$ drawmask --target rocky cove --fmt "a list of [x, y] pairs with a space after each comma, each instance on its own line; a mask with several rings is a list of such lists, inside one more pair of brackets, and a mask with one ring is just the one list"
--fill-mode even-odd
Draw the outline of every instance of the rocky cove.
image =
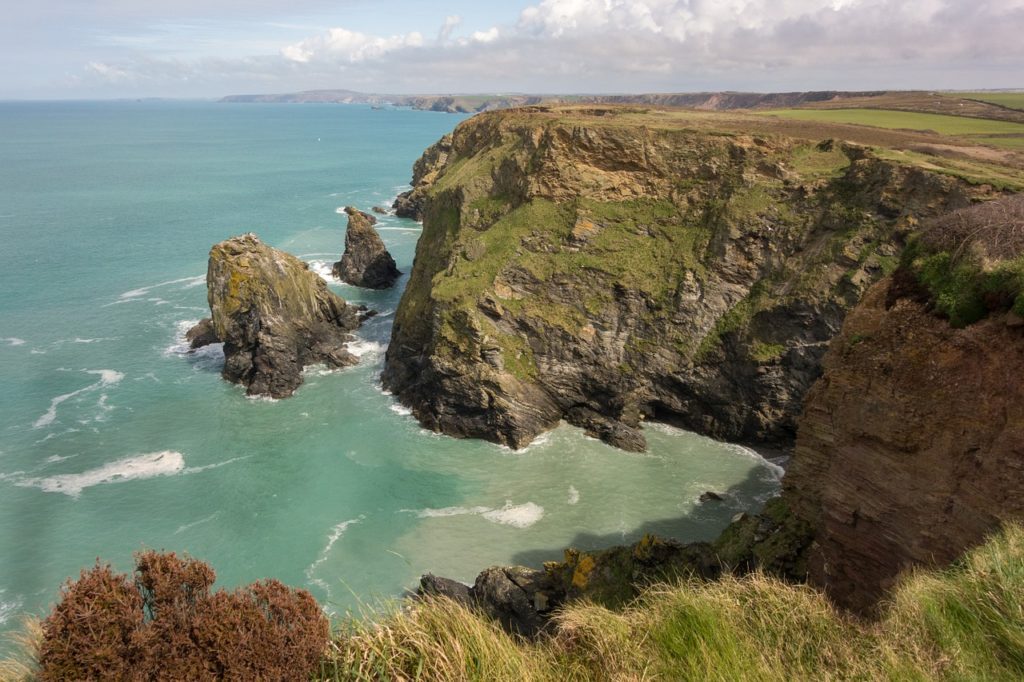
[[[474, 116], [428, 150], [414, 167], [413, 188], [395, 202], [395, 210], [425, 223], [411, 277], [397, 313], [382, 379], [425, 426], [452, 436], [484, 438], [519, 449], [563, 419], [624, 450], [645, 450], [641, 422], [663, 420], [713, 437], [795, 451], [783, 494], [758, 514], [741, 514], [716, 542], [685, 545], [650, 537], [633, 546], [597, 552], [566, 551], [565, 560], [536, 568], [490, 568], [471, 587], [425, 575], [420, 589], [477, 605], [515, 631], [535, 633], [558, 605], [582, 596], [608, 604], [624, 604], [649, 582], [683, 574], [704, 578], [756, 569], [821, 587], [839, 604], [869, 614], [902, 572], [913, 566], [945, 564], [1021, 513], [1024, 398], [1016, 381], [1022, 361], [1021, 203], [989, 184], [881, 155], [854, 127], [836, 128], [824, 140], [754, 122], [629, 108], [538, 107]], [[927, 268], [915, 254], [950, 221], [993, 223], [972, 207], [992, 201], [1004, 207], [997, 234], [978, 258], [979, 231], [960, 231], [956, 240], [931, 249]], [[951, 268], [960, 278], [956, 292], [999, 272], [978, 299], [984, 321], [968, 328], [944, 302]]]
[[[687, 576], [704, 579], [756, 570], [821, 587], [840, 605], [868, 614], [908, 567], [948, 562], [1021, 513], [1024, 399], [1014, 378], [1024, 359], [1023, 202], [988, 185], [883, 158], [872, 147], [837, 136], [817, 140], [751, 129], [752, 121], [695, 120], [655, 111], [575, 108], [517, 110], [476, 116], [426, 151], [414, 168], [413, 189], [396, 199], [394, 209], [424, 222], [410, 279], [399, 304], [381, 379], [424, 425], [451, 436], [481, 438], [519, 449], [563, 420], [622, 450], [644, 452], [643, 421], [668, 422], [713, 437], [793, 454], [783, 493], [761, 509], [738, 514], [718, 539], [688, 544], [647, 535], [633, 546], [586, 551], [567, 549], [562, 562], [486, 569], [472, 586], [426, 574], [419, 590], [478, 606], [512, 631], [534, 636], [560, 606], [583, 597], [611, 606], [628, 604], [646, 584]], [[225, 341], [225, 379], [246, 384], [249, 392], [284, 398], [297, 388], [304, 365], [346, 366], [355, 362], [344, 346], [369, 311], [346, 304], [300, 261], [245, 234], [213, 248], [207, 280], [212, 317], [188, 333], [194, 346]], [[338, 279], [372, 289], [390, 286], [399, 274], [368, 214], [347, 206], [346, 251], [333, 270]], [[706, 490], [700, 504], [722, 502], [721, 494]]]

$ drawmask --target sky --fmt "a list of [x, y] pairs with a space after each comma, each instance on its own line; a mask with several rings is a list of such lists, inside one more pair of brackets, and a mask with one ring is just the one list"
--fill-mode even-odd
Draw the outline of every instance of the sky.
[[292, 92], [309, 89], [338, 88], [389, 94], [493, 93], [609, 93], [735, 90], [763, 92], [805, 90], [1024, 88], [1024, 0], [499, 0], [494, 2], [386, 0], [10, 0], [0, 7], [0, 99], [61, 99], [139, 97], [218, 97], [230, 94]]

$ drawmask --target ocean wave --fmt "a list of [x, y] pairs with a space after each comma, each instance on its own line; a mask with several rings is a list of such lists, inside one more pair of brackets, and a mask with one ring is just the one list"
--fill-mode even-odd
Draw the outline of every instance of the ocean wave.
[[391, 411], [401, 416], [410, 416], [413, 414], [413, 410], [397, 402], [395, 402], [388, 406]]
[[7, 623], [11, 616], [18, 612], [22, 607], [23, 602], [20, 598], [16, 598], [9, 601], [4, 599], [7, 593], [6, 589], [0, 589], [0, 625]]
[[0, 338], [0, 341], [6, 342], [8, 346], [14, 347], [23, 345], [27, 342], [25, 340], [15, 337], [7, 337], [3, 338]]
[[579, 502], [580, 498], [580, 493], [574, 486], [570, 485], [568, 490], [568, 494], [567, 505], [575, 505]]
[[[121, 337], [109, 337], [87, 338], [76, 337], [70, 342], [78, 344], [91, 344], [119, 340]], [[56, 345], [62, 343], [58, 341]]]
[[418, 510], [403, 509], [399, 512], [415, 514], [419, 518], [441, 518], [472, 515], [481, 517], [490, 522], [522, 529], [532, 526], [543, 518], [545, 511], [543, 507], [532, 502], [515, 505], [508, 499], [503, 507], [495, 508], [482, 506], [466, 507], [427, 508]]
[[209, 522], [217, 518], [222, 512], [218, 511], [206, 517], [190, 523], [179, 526], [175, 532], [174, 530], [174, 535], [178, 535], [198, 526]]
[[67, 400], [83, 394], [100, 388], [114, 385], [118, 383], [124, 378], [124, 374], [114, 370], [103, 369], [99, 370], [82, 370], [89, 374], [97, 375], [101, 378], [96, 382], [76, 391], [58, 396], [52, 399], [49, 409], [33, 423], [33, 428], [38, 429], [50, 425], [56, 420], [58, 407]]
[[186, 337], [187, 332], [200, 321], [197, 320], [181, 320], [176, 323], [176, 329], [173, 342], [163, 350], [163, 356], [179, 356], [187, 359], [200, 369], [219, 369], [223, 364], [225, 360], [223, 348], [224, 343], [215, 343], [196, 349], [192, 349], [190, 343]]
[[541, 520], [544, 515], [544, 508], [532, 502], [517, 505], [513, 505], [511, 501], [507, 501], [504, 507], [486, 512], [481, 515], [489, 521], [518, 528], [528, 528]]
[[185, 288], [192, 288], [205, 282], [206, 275], [195, 276], [177, 279], [163, 282], [127, 291], [119, 295], [119, 300], [127, 300], [139, 298], [145, 296], [154, 289], [160, 288], [176, 284], [185, 284]]
[[495, 446], [504, 452], [516, 455], [521, 455], [538, 448], [542, 448], [551, 442], [552, 435], [552, 431], [548, 431], [538, 435], [526, 446], [517, 450], [502, 444], [496, 444]]
[[333, 263], [327, 261], [317, 260], [307, 262], [311, 271], [312, 271], [328, 283], [341, 283], [341, 281], [333, 276]]
[[359, 517], [341, 522], [332, 527], [329, 533], [326, 545], [320, 552], [316, 560], [305, 570], [305, 574], [309, 583], [316, 585], [324, 589], [330, 597], [331, 592], [329, 585], [324, 581], [315, 577], [315, 573], [318, 567], [328, 560], [331, 551], [350, 526], [357, 524], [365, 520], [365, 515], [360, 515]]
[[387, 347], [385, 344], [367, 340], [356, 337], [356, 340], [348, 343], [346, 347], [349, 352], [361, 360], [371, 361], [377, 358], [385, 352]]
[[184, 456], [180, 452], [167, 450], [124, 458], [78, 474], [62, 474], [44, 478], [26, 479], [20, 481], [16, 484], [23, 487], [35, 487], [45, 492], [61, 493], [76, 498], [86, 489], [98, 485], [179, 474], [185, 470]]

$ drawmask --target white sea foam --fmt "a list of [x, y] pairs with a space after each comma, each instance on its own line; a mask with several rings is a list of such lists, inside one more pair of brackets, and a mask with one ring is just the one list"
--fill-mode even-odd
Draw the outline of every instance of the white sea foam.
[[117, 384], [125, 377], [122, 373], [114, 370], [103, 369], [99, 370], [83, 370], [89, 374], [97, 375], [101, 378], [96, 382], [76, 391], [58, 396], [52, 399], [49, 409], [33, 423], [33, 428], [38, 429], [53, 423], [56, 419], [59, 405], [72, 398], [100, 388]]
[[508, 500], [502, 508], [492, 508], [483, 506], [465, 507], [458, 506], [442, 508], [427, 508], [418, 510], [402, 509], [401, 512], [415, 514], [419, 518], [441, 518], [472, 515], [479, 516], [488, 521], [517, 528], [527, 528], [538, 522], [544, 515], [544, 508], [532, 502], [516, 505]]
[[492, 510], [491, 508], [482, 506], [472, 507], [466, 507], [454, 506], [456, 507], [437, 508], [439, 509], [429, 508], [414, 510], [404, 509], [399, 511], [409, 513], [413, 513], [420, 518], [440, 518], [467, 515], [481, 515]]
[[534, 449], [546, 446], [551, 440], [552, 432], [548, 431], [539, 435], [526, 446], [517, 450], [505, 445], [500, 444], [495, 446], [503, 451], [511, 454], [520, 455], [524, 454]]
[[173, 342], [163, 350], [163, 356], [169, 356], [174, 355], [186, 358], [202, 369], [216, 369], [223, 365], [224, 361], [223, 343], [215, 343], [193, 350], [186, 336], [187, 332], [198, 323], [198, 320], [183, 320], [176, 323], [176, 330]]
[[380, 343], [363, 339], [356, 337], [356, 340], [348, 343], [346, 347], [349, 352], [361, 360], [367, 361], [376, 359], [386, 350], [387, 346]]
[[183, 470], [183, 474], [192, 474], [223, 467], [239, 461], [249, 459], [252, 455], [246, 455], [244, 456], [236, 457], [220, 462], [197, 467], [189, 467]]
[[573, 486], [571, 484], [568, 490], [568, 495], [567, 504], [571, 505], [575, 505], [579, 502], [580, 498], [580, 492]]
[[15, 337], [7, 337], [5, 338], [0, 338], [0, 341], [5, 341], [8, 345], [13, 347], [23, 345], [27, 342], [25, 340]]
[[359, 523], [365, 519], [365, 515], [361, 515], [357, 518], [343, 521], [333, 526], [328, 535], [327, 544], [320, 552], [316, 560], [306, 569], [305, 574], [309, 583], [314, 584], [324, 589], [330, 597], [330, 589], [328, 584], [324, 581], [315, 577], [315, 572], [319, 566], [323, 564], [328, 558], [333, 547], [336, 543], [344, 534], [349, 527]]
[[532, 502], [528, 502], [520, 505], [514, 505], [508, 500], [504, 507], [483, 513], [482, 516], [489, 521], [518, 528], [527, 528], [537, 523], [544, 515], [544, 508]]
[[178, 535], [198, 526], [209, 522], [217, 518], [221, 513], [219, 510], [211, 515], [190, 523], [182, 525], [174, 532], [174, 535]]
[[122, 293], [119, 297], [120, 300], [126, 300], [138, 298], [145, 296], [154, 289], [160, 288], [176, 284], [185, 284], [185, 288], [191, 288], [199, 285], [205, 282], [206, 275], [198, 275], [198, 276], [182, 278], [163, 282], [148, 286], [135, 289]]
[[9, 620], [11, 616], [18, 612], [22, 607], [22, 602], [20, 598], [16, 598], [9, 601], [4, 599], [7, 593], [6, 589], [0, 589], [0, 625], [4, 624]]
[[328, 283], [340, 283], [340, 281], [332, 275], [333, 263], [328, 261], [318, 260], [308, 261], [310, 269]]
[[411, 416], [413, 413], [411, 409], [397, 402], [395, 402], [388, 406], [391, 411], [401, 416]]
[[37, 487], [45, 492], [62, 493], [76, 498], [86, 489], [97, 485], [179, 474], [185, 470], [183, 454], [176, 451], [163, 451], [124, 458], [78, 474], [65, 474], [36, 479], [24, 479], [17, 484], [24, 487]]
[[89, 338], [85, 338], [77, 337], [72, 340], [73, 343], [80, 344], [90, 344], [118, 340], [120, 337], [111, 337]]

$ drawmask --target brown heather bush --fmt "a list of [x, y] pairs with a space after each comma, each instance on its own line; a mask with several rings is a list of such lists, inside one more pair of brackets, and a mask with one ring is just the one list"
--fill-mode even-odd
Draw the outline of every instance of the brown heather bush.
[[39, 654], [40, 680], [161, 680], [176, 681], [231, 680], [307, 680], [325, 651], [329, 640], [329, 624], [314, 598], [307, 591], [290, 588], [275, 580], [258, 582], [233, 591], [210, 591], [216, 577], [212, 567], [201, 561], [150, 551], [137, 555], [135, 577], [113, 572], [110, 567], [98, 564], [64, 585], [62, 598], [42, 624], [43, 636]]

